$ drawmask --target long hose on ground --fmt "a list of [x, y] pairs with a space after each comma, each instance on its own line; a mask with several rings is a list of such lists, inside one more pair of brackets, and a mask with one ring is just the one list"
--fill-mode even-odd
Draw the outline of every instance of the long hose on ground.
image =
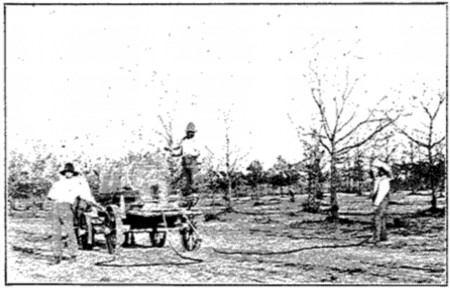
[[[368, 242], [371, 237], [367, 237], [362, 241], [355, 243], [339, 245], [327, 245], [303, 247], [295, 249], [284, 250], [280, 251], [261, 251], [239, 250], [227, 250], [212, 248], [215, 253], [227, 255], [258, 255], [263, 256], [276, 255], [289, 254], [298, 252], [303, 251], [317, 249], [328, 249], [345, 248], [361, 246]], [[193, 263], [163, 263], [119, 265], [120, 264], [108, 264], [119, 259], [119, 254], [118, 249], [115, 250], [115, 254], [112, 259], [95, 263], [96, 266], [122, 267], [124, 266], [128, 267], [139, 266], [171, 265], [185, 265], [204, 262], [203, 259], [196, 258], [185, 255], [176, 250], [168, 236], [167, 239], [169, 246], [176, 255], [183, 259], [193, 261]], [[176, 208], [184, 218], [191, 228], [194, 233], [199, 237], [201, 237], [199, 233], [185, 212], [177, 207]], [[163, 222], [167, 234], [169, 232], [167, 220], [164, 211], [161, 211]]]
[[259, 256], [276, 255], [289, 254], [307, 250], [319, 249], [334, 248], [344, 248], [361, 246], [373, 237], [368, 237], [361, 242], [348, 244], [338, 245], [331, 245], [313, 246], [305, 247], [294, 249], [278, 251], [258, 251], [240, 250], [236, 250], [232, 251], [224, 250], [213, 248], [213, 251], [220, 254], [231, 255], [261, 255]]
[[[183, 259], [193, 261], [193, 263], [182, 263], [176, 262], [154, 263], [132, 264], [110, 264], [119, 259], [120, 253], [118, 253], [118, 249], [115, 250], [115, 254], [111, 259], [94, 263], [95, 266], [112, 267], [141, 267], [150, 266], [173, 265], [186, 265], [204, 262], [203, 259], [196, 258], [184, 255], [176, 250], [168, 236], [167, 239], [169, 246], [174, 252], [178, 256]], [[178, 211], [183, 215], [193, 231], [199, 236], [198, 232], [185, 213], [181, 209], [177, 208]], [[167, 234], [169, 231], [165, 213], [161, 210], [164, 225]]]

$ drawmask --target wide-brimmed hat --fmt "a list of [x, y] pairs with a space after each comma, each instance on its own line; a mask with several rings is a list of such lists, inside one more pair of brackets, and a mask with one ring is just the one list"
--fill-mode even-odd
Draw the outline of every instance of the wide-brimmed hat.
[[189, 122], [186, 128], [186, 132], [197, 132], [196, 127], [195, 129], [195, 124], [193, 122]]
[[392, 171], [389, 165], [377, 159], [376, 158], [372, 164], [372, 166], [380, 169], [383, 170], [390, 175], [392, 175]]
[[66, 163], [63, 170], [61, 171], [60, 172], [61, 175], [65, 175], [65, 173], [69, 172], [73, 173], [74, 177], [75, 176], [79, 175], [79, 172], [75, 171], [74, 166], [72, 163]]

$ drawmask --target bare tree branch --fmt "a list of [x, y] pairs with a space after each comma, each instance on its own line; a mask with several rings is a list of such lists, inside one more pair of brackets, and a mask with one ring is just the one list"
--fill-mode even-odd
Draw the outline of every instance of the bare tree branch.
[[331, 140], [332, 139], [331, 132], [329, 127], [328, 122], [326, 115], [324, 106], [321, 100], [319, 102], [319, 99], [315, 96], [314, 92], [314, 88], [311, 88], [311, 92], [314, 100], [316, 104], [319, 109], [319, 113], [320, 113], [322, 125], [324, 128], [327, 138]]
[[433, 148], [441, 143], [446, 137], [447, 136], [443, 136], [441, 139], [432, 144], [430, 148], [432, 149]]
[[344, 140], [348, 137], [353, 134], [360, 128], [364, 125], [372, 123], [381, 122], [389, 120], [390, 119], [384, 118], [370, 119], [370, 116], [371, 118], [373, 113], [372, 113], [364, 120], [358, 123], [354, 128], [350, 130], [344, 135], [335, 141], [338, 143]]
[[[319, 109], [319, 112], [321, 116], [323, 125], [325, 129], [325, 134], [326, 132], [328, 139], [332, 139], [331, 131], [330, 126], [328, 122], [328, 120], [326, 116], [326, 111], [325, 106], [323, 102], [322, 91], [322, 87], [320, 78], [317, 72], [312, 68], [310, 63], [310, 65], [309, 66], [310, 70], [313, 74], [315, 76], [318, 88], [311, 88], [311, 93], [315, 102]], [[318, 98], [313, 91], [317, 90], [319, 95], [318, 94]]]
[[445, 97], [444, 93], [440, 93], [438, 94], [439, 100], [438, 105], [432, 117], [432, 121], [433, 120], [437, 117], [438, 111], [439, 113], [440, 108], [445, 101], [446, 98]]
[[329, 154], [333, 153], [332, 152], [330, 148], [324, 143], [320, 137], [317, 139], [319, 139], [319, 143], [326, 149]]
[[342, 124], [342, 126], [337, 129], [337, 133], [339, 133], [355, 118], [357, 111], [357, 109], [355, 109], [353, 113], [346, 122]]
[[396, 126], [399, 132], [403, 134], [405, 136], [410, 140], [415, 143], [421, 147], [427, 148], [425, 147], [429, 146], [427, 144], [416, 139], [409, 135], [404, 129], [400, 128], [397, 126]]
[[376, 135], [392, 124], [394, 120], [394, 123], [400, 116], [400, 115], [395, 118], [396, 119], [391, 120], [386, 123], [382, 125], [381, 124], [367, 137], [363, 140], [356, 143], [355, 144], [344, 147], [336, 151], [336, 155], [337, 154], [345, 153], [355, 148], [359, 147], [363, 145], [373, 138]]

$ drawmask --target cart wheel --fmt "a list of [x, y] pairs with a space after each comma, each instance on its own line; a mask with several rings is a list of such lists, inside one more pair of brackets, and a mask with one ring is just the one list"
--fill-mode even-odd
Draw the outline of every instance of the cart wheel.
[[157, 247], [159, 248], [164, 246], [165, 245], [166, 237], [166, 232], [150, 232], [149, 234], [151, 243], [153, 247]]
[[[193, 228], [186, 222], [184, 222], [180, 230], [182, 244], [185, 250], [189, 251], [193, 251], [199, 248], [201, 240], [200, 240], [199, 236], [195, 233]], [[192, 223], [194, 226], [195, 227], [195, 223]]]
[[109, 254], [118, 253], [121, 245], [124, 241], [124, 236], [122, 230], [123, 223], [119, 213], [119, 208], [115, 205], [111, 205], [106, 208], [106, 214], [105, 225], [107, 229], [107, 233], [105, 233], [106, 242]]

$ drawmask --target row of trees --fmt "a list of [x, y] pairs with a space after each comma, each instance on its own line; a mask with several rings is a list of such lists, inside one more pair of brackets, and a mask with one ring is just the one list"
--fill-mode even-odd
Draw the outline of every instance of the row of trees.
[[[406, 117], [402, 109], [395, 111], [395, 116], [388, 114], [393, 111], [370, 109], [367, 116], [355, 123], [356, 113], [354, 109], [348, 118], [343, 117], [350, 92], [346, 92], [339, 98], [333, 98], [334, 106], [334, 123], [327, 114], [330, 106], [324, 104], [320, 90], [320, 81], [316, 79], [317, 88], [311, 89], [311, 94], [317, 106], [320, 126], [307, 129], [297, 126], [297, 133], [304, 152], [303, 160], [297, 163], [289, 163], [280, 156], [270, 169], [264, 170], [261, 162], [255, 159], [242, 171], [242, 164], [247, 155], [241, 152], [238, 147], [233, 146], [230, 134], [230, 118], [228, 113], [224, 113], [225, 130], [224, 153], [222, 159], [212, 153], [207, 158], [199, 174], [199, 184], [205, 192], [222, 193], [230, 206], [234, 190], [248, 190], [258, 197], [261, 185], [267, 185], [282, 192], [284, 187], [295, 186], [308, 194], [308, 199], [305, 205], [309, 210], [317, 211], [324, 192], [328, 192], [330, 196], [331, 217], [337, 220], [338, 212], [337, 192], [351, 192], [359, 194], [370, 188], [369, 172], [367, 168], [376, 157], [392, 165], [394, 174], [393, 189], [410, 190], [414, 193], [423, 189], [431, 189], [432, 201], [432, 210], [437, 208], [437, 192], [443, 191], [445, 185], [446, 167], [444, 136], [438, 137], [435, 128], [438, 115], [445, 101], [444, 94], [439, 94], [434, 98], [435, 102], [425, 103], [420, 101], [418, 107], [428, 116], [428, 122], [422, 124], [422, 131], [415, 127], [412, 132], [397, 122], [402, 117]], [[56, 155], [48, 153], [36, 146], [34, 158], [29, 158], [16, 151], [10, 151], [9, 166], [8, 192], [11, 197], [24, 197], [45, 195], [53, 182], [57, 179], [60, 164]], [[88, 179], [93, 191], [99, 191], [100, 175], [105, 167], [121, 166], [126, 167], [149, 156], [131, 152], [127, 157], [118, 161], [108, 160], [94, 164], [79, 157], [78, 161]], [[159, 133], [165, 140], [168, 147], [175, 145], [172, 130], [172, 120], [166, 121], [159, 116], [163, 129]], [[167, 161], [170, 178], [175, 178], [179, 173], [178, 161], [169, 157]], [[396, 132], [404, 137], [400, 142], [394, 142]], [[215, 167], [211, 160], [220, 158]], [[397, 158], [401, 149], [403, 151], [401, 159]], [[365, 133], [357, 132], [366, 126]], [[354, 88], [345, 88], [351, 92]]]
[[[291, 114], [287, 115], [295, 127], [303, 153], [302, 162], [290, 163], [279, 157], [275, 165], [266, 171], [257, 159], [246, 166], [243, 164], [248, 155], [235, 146], [231, 135], [232, 119], [229, 112], [223, 112], [224, 132], [222, 155], [208, 154], [199, 174], [199, 182], [205, 191], [221, 192], [230, 205], [233, 193], [238, 187], [248, 187], [257, 194], [261, 185], [270, 185], [278, 190], [299, 183], [301, 188], [308, 193], [307, 207], [316, 211], [325, 191], [330, 197], [330, 217], [335, 220], [339, 219], [338, 192], [352, 192], [360, 194], [370, 188], [368, 171], [376, 157], [392, 166], [395, 176], [393, 186], [397, 189], [409, 189], [414, 193], [420, 189], [430, 189], [432, 198], [430, 203], [433, 210], [437, 209], [438, 191], [442, 191], [446, 174], [445, 134], [443, 130], [446, 94], [441, 91], [433, 91], [424, 84], [420, 95], [399, 95], [404, 99], [396, 104], [397, 95], [385, 96], [375, 103], [363, 107], [366, 91], [360, 92], [360, 78], [352, 76], [348, 67], [340, 79], [330, 77], [331, 72], [328, 66], [320, 67], [318, 60], [310, 61], [304, 78], [309, 87], [309, 96], [316, 109], [312, 116], [313, 124], [308, 127], [297, 125]], [[9, 195], [19, 195], [24, 189], [36, 195], [45, 193], [57, 175], [56, 157], [50, 154], [37, 153], [34, 160], [28, 159], [19, 153], [11, 152], [9, 160]], [[162, 116], [158, 117], [161, 123], [161, 129], [153, 131], [160, 136], [166, 147], [176, 146], [171, 125], [177, 112], [172, 107]], [[95, 190], [102, 167], [111, 166], [114, 161], [105, 160], [104, 163], [87, 164], [80, 160], [90, 180], [91, 185]], [[176, 160], [169, 157], [166, 164], [171, 179], [176, 178], [179, 172], [179, 166]], [[133, 157], [120, 160], [130, 166]], [[31, 184], [23, 185], [27, 176]], [[334, 74], [342, 74], [339, 66]], [[24, 166], [29, 167], [29, 172], [24, 172]], [[401, 149], [404, 157], [398, 158]], [[124, 163], [114, 163], [120, 166]]]
[[[222, 195], [231, 208], [231, 198], [241, 195], [251, 196], [257, 199], [262, 195], [263, 191], [278, 195], [291, 195], [291, 201], [295, 201], [294, 194], [303, 193], [308, 195], [304, 207], [309, 211], [318, 211], [325, 192], [331, 194], [331, 171], [326, 168], [327, 159], [324, 151], [320, 151], [319, 146], [311, 146], [309, 150], [305, 150], [305, 157], [303, 161], [296, 163], [289, 163], [280, 156], [272, 167], [265, 169], [260, 161], [255, 160], [250, 163], [244, 171], [237, 170], [231, 171], [215, 169], [210, 165], [202, 165], [203, 169], [197, 175], [196, 180], [200, 193], [208, 194], [213, 197], [218, 194]], [[136, 153], [131, 153], [119, 161], [113, 160], [89, 166], [85, 163], [83, 171], [94, 193], [100, 192], [100, 182], [109, 182], [111, 177], [117, 182], [109, 185], [108, 189], [120, 189], [127, 185], [135, 189], [145, 189], [141, 182], [153, 177], [153, 171], [147, 171], [143, 168], [146, 164], [160, 162], [173, 159], [165, 158], [149, 153], [144, 154]], [[52, 184], [58, 177], [57, 172], [60, 168], [55, 155], [49, 154], [44, 157], [37, 157], [34, 162], [27, 163], [23, 155], [14, 152], [10, 160], [9, 172], [8, 193], [11, 198], [24, 198], [45, 196]], [[437, 191], [443, 191], [445, 184], [445, 158], [442, 151], [436, 154], [436, 161], [431, 168], [433, 177], [430, 182], [428, 162], [420, 160], [413, 162], [400, 162], [392, 164], [393, 174], [392, 186], [394, 190], [410, 190], [413, 194], [420, 190], [430, 189], [435, 185]], [[339, 180], [335, 188], [337, 192], [354, 193], [360, 195], [371, 188], [372, 181], [367, 166], [363, 164], [363, 153], [358, 153], [335, 170]], [[171, 172], [175, 178], [180, 173], [178, 164], [174, 163]], [[181, 183], [174, 183], [173, 189], [182, 187]], [[104, 175], [109, 174], [108, 180]]]

